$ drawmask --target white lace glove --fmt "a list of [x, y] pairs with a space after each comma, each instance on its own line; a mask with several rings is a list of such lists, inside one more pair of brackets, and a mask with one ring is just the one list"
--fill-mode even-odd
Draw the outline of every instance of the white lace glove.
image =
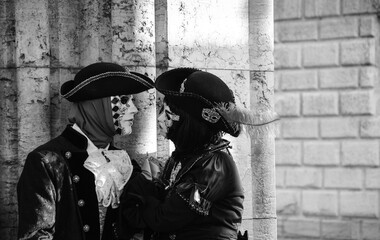
[[114, 208], [118, 207], [119, 203], [119, 199], [122, 192], [123, 188], [128, 181], [132, 173], [133, 167], [129, 156], [126, 151], [122, 150], [99, 150], [90, 153], [84, 164], [84, 167], [93, 173], [95, 178], [96, 193], [99, 202], [101, 202], [104, 207], [112, 206]]

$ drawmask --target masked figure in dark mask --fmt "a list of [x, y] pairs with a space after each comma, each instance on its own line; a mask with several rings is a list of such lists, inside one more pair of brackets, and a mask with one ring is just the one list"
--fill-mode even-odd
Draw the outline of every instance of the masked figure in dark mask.
[[120, 218], [115, 232], [118, 239], [129, 239], [141, 229], [145, 229], [144, 239], [176, 239], [180, 240], [213, 239], [237, 239], [239, 229], [242, 219], [244, 194], [241, 181], [234, 161], [229, 152], [230, 143], [223, 138], [224, 134], [228, 134], [234, 137], [240, 136], [242, 125], [261, 126], [276, 120], [276, 115], [268, 108], [266, 114], [256, 118], [254, 113], [242, 110], [236, 107], [234, 95], [227, 85], [218, 77], [210, 73], [195, 69], [187, 68], [178, 68], [166, 72], [158, 77], [155, 84], [157, 90], [164, 94], [164, 102], [158, 118], [159, 133], [174, 143], [175, 150], [166, 163], [160, 178], [150, 181], [141, 174], [136, 173], [127, 184], [121, 197]]

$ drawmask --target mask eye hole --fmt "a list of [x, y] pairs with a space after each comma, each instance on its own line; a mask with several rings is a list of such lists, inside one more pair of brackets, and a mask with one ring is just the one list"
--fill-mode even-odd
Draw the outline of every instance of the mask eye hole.
[[122, 96], [121, 95], [120, 100], [122, 104], [127, 104], [130, 98], [128, 97], [130, 96]]

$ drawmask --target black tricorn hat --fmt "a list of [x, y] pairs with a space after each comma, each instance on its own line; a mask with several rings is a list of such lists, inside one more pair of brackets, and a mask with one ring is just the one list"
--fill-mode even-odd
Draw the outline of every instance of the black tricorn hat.
[[206, 123], [212, 128], [229, 134], [236, 137], [240, 134], [241, 129], [248, 133], [251, 137], [258, 138], [263, 134], [275, 133], [276, 129], [271, 123], [279, 120], [279, 116], [275, 113], [270, 105], [266, 101], [261, 101], [255, 104], [251, 104], [251, 109], [241, 108], [236, 105], [234, 95], [230, 88], [218, 77], [210, 73], [192, 68], [177, 68], [168, 71], [162, 74], [156, 79], [155, 84], [156, 89], [167, 97], [171, 103], [182, 109], [197, 119]]
[[73, 80], [69, 80], [62, 85], [60, 91], [61, 95], [69, 101], [73, 102], [77, 102], [117, 95], [126, 95], [139, 93], [154, 87], [153, 81], [148, 77], [140, 73], [132, 72], [118, 64], [106, 62], [98, 62], [89, 65], [80, 70], [75, 76]]
[[227, 120], [218, 110], [220, 106], [227, 106], [231, 104], [235, 104], [235, 101], [233, 93], [230, 89], [219, 77], [207, 72], [192, 68], [178, 68], [167, 71], [156, 78], [155, 86], [158, 91], [162, 93], [175, 105], [197, 119], [205, 123], [212, 128], [225, 132], [235, 137], [239, 135], [240, 131], [240, 127], [238, 123]]

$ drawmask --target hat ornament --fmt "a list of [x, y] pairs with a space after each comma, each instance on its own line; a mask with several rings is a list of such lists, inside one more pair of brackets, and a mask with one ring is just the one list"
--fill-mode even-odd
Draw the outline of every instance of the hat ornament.
[[180, 89], [180, 93], [183, 93], [185, 90], [185, 86], [184, 85], [187, 80], [187, 78], [185, 78], [181, 85]]
[[202, 118], [211, 123], [215, 123], [218, 122], [221, 116], [220, 115], [214, 108], [203, 108], [202, 111]]

